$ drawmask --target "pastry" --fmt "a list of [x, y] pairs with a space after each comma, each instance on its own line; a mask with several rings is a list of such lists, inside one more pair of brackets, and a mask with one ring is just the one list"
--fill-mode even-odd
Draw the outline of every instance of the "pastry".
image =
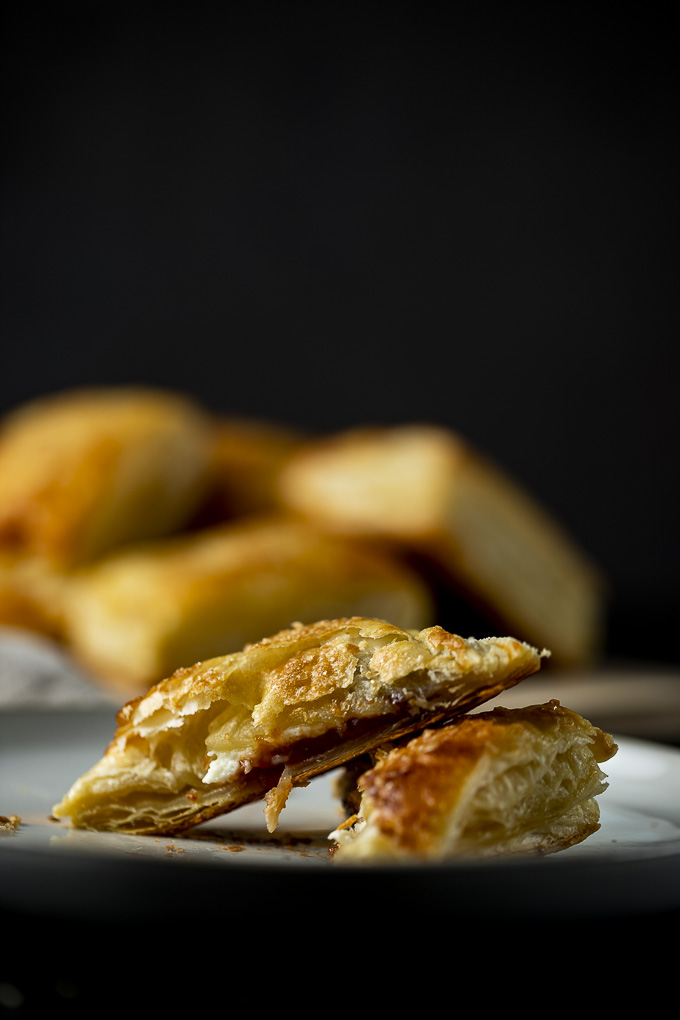
[[205, 527], [246, 516], [275, 512], [279, 509], [278, 476], [292, 454], [299, 449], [306, 438], [294, 428], [268, 420], [233, 417], [217, 417], [213, 424], [214, 442], [210, 485], [205, 500], [196, 517], [197, 526]]
[[[331, 836], [336, 840], [335, 861], [442, 860], [456, 858], [556, 852], [582, 841], [599, 828], [599, 806], [596, 798], [608, 787], [599, 765], [613, 756], [618, 748], [610, 736], [553, 700], [540, 706], [473, 713], [437, 729], [427, 729], [406, 743], [374, 755], [374, 764], [355, 780], [360, 799], [355, 814]], [[349, 787], [343, 796], [352, 803]]]
[[268, 828], [273, 831], [291, 788], [306, 784], [314, 776], [396, 738], [453, 717], [488, 700], [540, 668], [542, 653], [512, 637], [465, 639], [435, 626], [414, 633], [378, 619], [356, 617], [296, 625], [238, 651], [181, 669], [120, 709], [117, 731], [100, 761], [76, 781], [53, 811], [57, 818], [69, 818], [75, 827], [138, 833], [174, 833], [263, 797]]
[[66, 614], [66, 638], [73, 652], [91, 671], [125, 694], [139, 693], [180, 666], [220, 654], [238, 651], [244, 644], [289, 626], [294, 619], [307, 624], [321, 618], [349, 615], [383, 616], [406, 628], [421, 628], [431, 617], [430, 594], [421, 578], [393, 557], [355, 542], [320, 533], [307, 524], [276, 517], [250, 518], [121, 551], [80, 572], [70, 585]]
[[36, 399], [7, 414], [0, 428], [0, 549], [11, 555], [43, 558], [58, 570], [71, 570], [123, 544], [169, 533], [184, 524], [204, 497], [211, 464], [213, 435], [206, 415], [189, 400], [173, 393], [134, 387], [112, 387], [69, 391]]
[[606, 587], [598, 570], [557, 521], [522, 487], [452, 431], [430, 424], [356, 428], [310, 441], [293, 454], [277, 480], [283, 506], [329, 532], [390, 542], [397, 548], [422, 556], [451, 589], [482, 610], [495, 628], [507, 630], [532, 643], [550, 647], [555, 663], [574, 667], [590, 662], [598, 656], [603, 640]]

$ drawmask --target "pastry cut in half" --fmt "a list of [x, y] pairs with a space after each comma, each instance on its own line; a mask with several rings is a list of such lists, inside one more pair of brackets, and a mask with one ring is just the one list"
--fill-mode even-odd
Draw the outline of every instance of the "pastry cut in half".
[[382, 744], [446, 720], [483, 703], [539, 669], [543, 653], [511, 637], [465, 639], [435, 626], [413, 633], [378, 619], [351, 617], [294, 626], [236, 652], [181, 669], [120, 710], [116, 733], [100, 761], [76, 781], [53, 811], [57, 818], [69, 818], [75, 827], [138, 833], [175, 833], [257, 799], [265, 798], [264, 814], [272, 832], [291, 789]]
[[353, 781], [359, 798], [355, 813], [330, 837], [336, 840], [333, 861], [443, 860], [457, 858], [556, 852], [583, 841], [599, 828], [599, 806], [596, 797], [607, 788], [606, 777], [598, 766], [617, 753], [613, 738], [555, 700], [541, 705], [473, 713], [440, 728], [426, 730], [405, 743], [380, 751], [363, 764], [366, 771], [357, 777], [359, 762], [348, 769], [342, 798], [350, 805]]

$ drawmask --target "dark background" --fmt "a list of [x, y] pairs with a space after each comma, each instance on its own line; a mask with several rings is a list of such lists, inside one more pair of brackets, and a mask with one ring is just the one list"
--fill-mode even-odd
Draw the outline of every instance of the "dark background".
[[582, 6], [452, 5], [447, 20], [427, 5], [279, 4], [186, 6], [55, 3], [22, 5], [5, 16], [2, 34], [2, 257], [0, 411], [47, 391], [83, 384], [142, 382], [187, 389], [217, 411], [263, 416], [322, 432], [358, 423], [430, 420], [452, 426], [499, 461], [554, 511], [607, 572], [612, 583], [611, 650], [614, 655], [676, 660], [678, 411], [677, 302], [678, 153], [675, 38], [658, 7]]

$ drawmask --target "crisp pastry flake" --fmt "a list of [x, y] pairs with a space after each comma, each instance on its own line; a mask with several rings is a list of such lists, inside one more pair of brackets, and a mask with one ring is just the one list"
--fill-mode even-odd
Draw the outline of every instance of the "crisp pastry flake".
[[266, 798], [266, 825], [273, 831], [289, 790], [386, 742], [452, 718], [492, 698], [539, 669], [543, 653], [511, 637], [465, 639], [435, 626], [414, 633], [378, 619], [351, 617], [294, 626], [233, 653], [178, 670], [139, 699], [128, 702], [119, 713], [117, 730], [102, 759], [76, 781], [53, 812], [78, 827], [140, 833], [176, 833], [256, 799]]

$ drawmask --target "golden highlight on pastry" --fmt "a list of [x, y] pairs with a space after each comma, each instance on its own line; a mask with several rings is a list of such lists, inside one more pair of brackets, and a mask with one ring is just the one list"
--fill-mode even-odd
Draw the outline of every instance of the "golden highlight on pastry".
[[353, 617], [294, 626], [233, 653], [178, 670], [140, 698], [127, 703], [119, 713], [118, 728], [101, 760], [77, 780], [53, 812], [78, 827], [134, 833], [175, 833], [254, 800], [265, 798], [267, 826], [273, 831], [291, 788], [389, 741], [452, 718], [487, 701], [539, 669], [543, 653], [511, 637], [465, 639], [435, 626], [414, 633], [381, 620]]
[[7, 415], [0, 424], [0, 548], [12, 554], [43, 558], [58, 569], [71, 570], [122, 544], [169, 533], [183, 525], [203, 500], [211, 465], [213, 436], [207, 415], [189, 399], [173, 393], [134, 387], [106, 387], [70, 391], [35, 399]]
[[501, 709], [468, 715], [438, 729], [427, 729], [406, 743], [381, 752], [358, 780], [357, 788], [360, 799], [356, 814], [331, 835], [337, 841], [333, 860], [352, 862], [410, 860], [433, 861], [457, 858], [555, 852], [581, 842], [599, 828], [598, 796], [607, 788], [606, 777], [598, 766], [612, 757], [618, 748], [611, 737], [577, 714], [552, 701], [546, 704], [516, 709]]
[[557, 664], [576, 666], [596, 658], [602, 645], [605, 589], [598, 570], [549, 512], [511, 478], [451, 430], [431, 424], [412, 424], [382, 427], [359, 427], [317, 439], [298, 449], [282, 469], [278, 482], [281, 502], [292, 511], [333, 533], [384, 540], [427, 557], [450, 583], [501, 627], [532, 643], [549, 646]]
[[243, 645], [289, 626], [292, 619], [309, 624], [319, 619], [348, 615], [384, 617], [405, 628], [422, 628], [431, 618], [431, 596], [423, 580], [393, 557], [365, 545], [324, 534], [303, 523], [282, 518], [247, 519], [118, 552], [81, 572], [71, 583], [66, 606], [66, 634], [71, 650], [95, 675], [122, 692], [139, 693], [184, 664], [240, 650]]

